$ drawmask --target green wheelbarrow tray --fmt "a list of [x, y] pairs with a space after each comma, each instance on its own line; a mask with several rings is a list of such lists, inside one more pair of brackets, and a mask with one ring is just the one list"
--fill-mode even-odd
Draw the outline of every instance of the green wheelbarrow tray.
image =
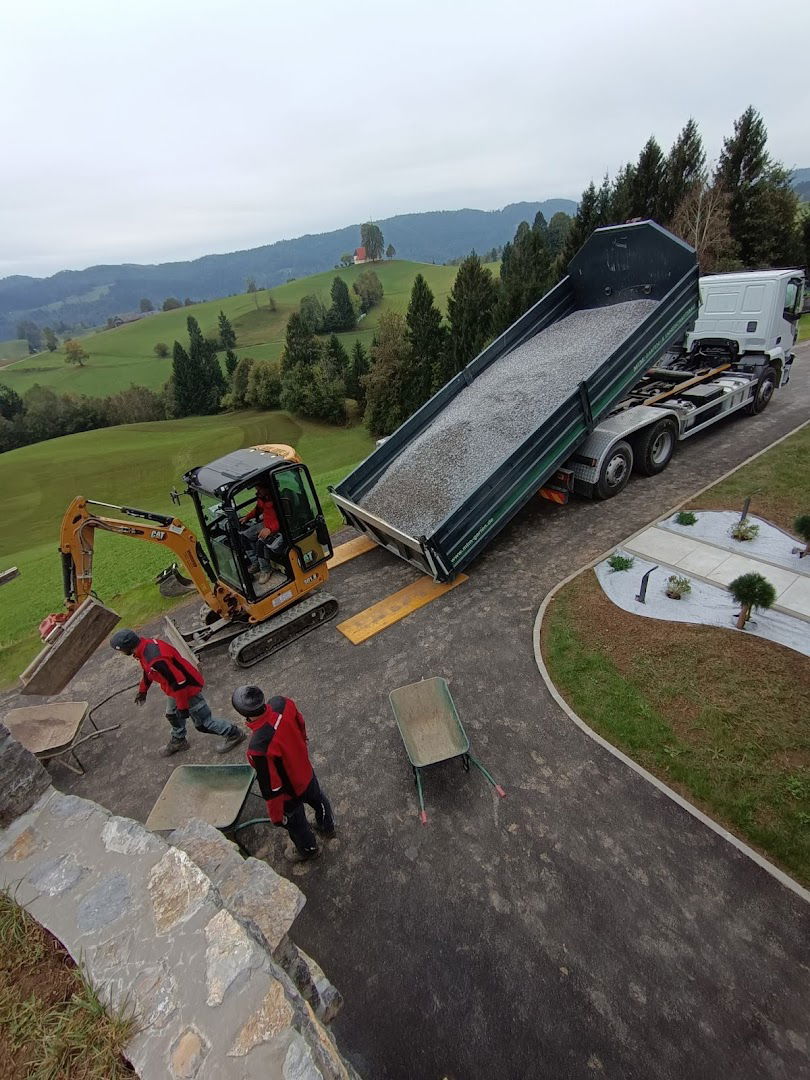
[[230, 764], [226, 765], [183, 765], [175, 768], [147, 818], [146, 829], [157, 832], [166, 831], [181, 827], [193, 819], [199, 819], [223, 831], [233, 830], [250, 791], [255, 775], [253, 768], [248, 764]]
[[414, 774], [420, 806], [420, 818], [423, 824], [427, 823], [421, 779], [421, 769], [460, 756], [464, 770], [469, 771], [471, 762], [479, 769], [501, 797], [505, 797], [505, 792], [484, 767], [470, 752], [470, 743], [459, 717], [446, 680], [441, 677], [434, 677], [390, 691], [389, 698], [399, 731]]

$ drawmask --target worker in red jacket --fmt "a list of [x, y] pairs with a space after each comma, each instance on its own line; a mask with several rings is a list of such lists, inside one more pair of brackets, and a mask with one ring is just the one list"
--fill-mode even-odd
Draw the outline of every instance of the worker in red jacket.
[[271, 578], [269, 555], [277, 554], [272, 545], [277, 545], [281, 539], [279, 521], [274, 502], [269, 479], [256, 482], [256, 503], [252, 510], [241, 519], [241, 524], [247, 526], [240, 530], [245, 543], [245, 547], [251, 562], [249, 569], [258, 584], [266, 584]]
[[329, 800], [320, 787], [308, 755], [308, 741], [304, 720], [292, 699], [275, 695], [267, 704], [261, 688], [245, 684], [233, 692], [232, 703], [237, 712], [244, 717], [252, 733], [247, 752], [248, 760], [255, 770], [271, 821], [287, 830], [294, 846], [284, 853], [293, 862], [305, 861], [318, 856], [321, 850], [306, 816], [305, 804], [311, 806], [315, 813], [315, 829], [328, 839], [335, 836], [335, 825]]
[[165, 715], [171, 726], [171, 738], [160, 754], [167, 757], [189, 748], [186, 733], [186, 722], [190, 715], [196, 730], [224, 736], [222, 743], [216, 747], [216, 752], [225, 753], [246, 739], [246, 732], [237, 725], [213, 716], [210, 708], [202, 693], [204, 679], [200, 671], [180, 654], [171, 644], [160, 639], [142, 637], [130, 629], [120, 629], [109, 639], [112, 648], [136, 659], [141, 666], [143, 674], [135, 699], [135, 704], [144, 705], [150, 684], [157, 683], [169, 699]]

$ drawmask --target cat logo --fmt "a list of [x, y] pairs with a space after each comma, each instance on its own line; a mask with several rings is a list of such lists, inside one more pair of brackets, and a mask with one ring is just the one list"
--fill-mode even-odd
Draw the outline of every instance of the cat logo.
[[155, 540], [163, 540], [165, 537], [165, 532], [160, 530], [151, 530], [151, 538]]

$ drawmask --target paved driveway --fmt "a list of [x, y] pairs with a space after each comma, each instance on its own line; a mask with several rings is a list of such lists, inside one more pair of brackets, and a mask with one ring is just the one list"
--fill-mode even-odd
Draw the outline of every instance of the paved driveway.
[[[577, 730], [547, 695], [533, 660], [531, 628], [541, 598], [564, 576], [807, 418], [810, 401], [810, 354], [803, 348], [790, 386], [761, 417], [736, 419], [684, 445], [663, 477], [633, 481], [624, 495], [608, 503], [575, 502], [561, 509], [539, 502], [527, 509], [471, 569], [470, 581], [361, 646], [352, 646], [330, 625], [250, 672], [266, 689], [294, 696], [308, 720], [318, 771], [338, 810], [339, 836], [319, 862], [294, 869], [309, 902], [294, 928], [296, 941], [319, 961], [347, 999], [334, 1028], [342, 1048], [370, 1080], [472, 1080], [609, 1077], [670, 1080], [784, 1078], [807, 1076], [810, 1033], [810, 907]], [[447, 676], [475, 750], [509, 791], [500, 802], [480, 776], [441, 766], [425, 777], [429, 826], [419, 825], [411, 776], [387, 703], [389, 689], [434, 673]], [[84, 780], [59, 772], [59, 786], [95, 798], [114, 810], [143, 820], [172, 766], [154, 755], [166, 732], [156, 700], [138, 712], [125, 695], [119, 708], [123, 729], [84, 753], [91, 772]], [[376, 550], [337, 570], [330, 583], [346, 617], [415, 578], [411, 568]], [[116, 683], [125, 661], [102, 651], [74, 686], [96, 701]], [[206, 662], [213, 704], [224, 710], [237, 676], [223, 654]], [[186, 761], [214, 761], [211, 741], [198, 736]], [[279, 867], [280, 834], [253, 836]]]

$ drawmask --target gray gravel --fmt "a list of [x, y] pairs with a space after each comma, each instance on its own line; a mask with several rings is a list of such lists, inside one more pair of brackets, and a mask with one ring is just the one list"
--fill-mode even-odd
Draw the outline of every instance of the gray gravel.
[[493, 364], [457, 396], [391, 464], [385, 474], [362, 499], [360, 505], [411, 536], [428, 535], [519, 447], [537, 426], [552, 413], [583, 379], [588, 378], [657, 305], [655, 301], [637, 300], [601, 308], [580, 310], [557, 322]]

